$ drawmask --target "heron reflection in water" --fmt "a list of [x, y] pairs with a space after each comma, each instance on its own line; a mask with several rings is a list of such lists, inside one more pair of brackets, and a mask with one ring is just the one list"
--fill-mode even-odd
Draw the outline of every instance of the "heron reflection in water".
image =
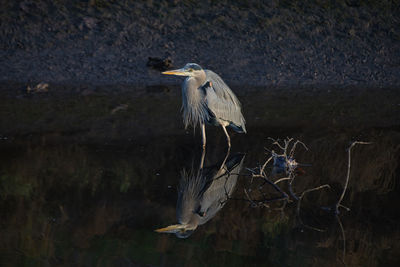
[[229, 156], [229, 150], [222, 163], [209, 167], [203, 167], [204, 158], [205, 154], [205, 150], [203, 150], [199, 171], [187, 172], [183, 171], [178, 190], [178, 197], [176, 211], [176, 216], [179, 224], [171, 225], [167, 227], [155, 230], [156, 232], [163, 233], [173, 233], [180, 238], [187, 238], [195, 231], [198, 226], [206, 223], [217, 214], [219, 210], [223, 208], [226, 202], [233, 192], [241, 169], [245, 154], [239, 153]]
[[202, 133], [202, 140], [203, 148], [205, 148], [206, 142], [205, 123], [217, 126], [221, 125], [227, 139], [228, 147], [231, 147], [230, 137], [226, 129], [228, 127], [239, 133], [246, 133], [245, 120], [241, 111], [241, 105], [236, 96], [226, 84], [219, 75], [210, 70], [203, 69], [197, 64], [193, 63], [189, 63], [180, 69], [162, 72], [162, 74], [183, 76], [187, 76], [182, 86], [182, 105], [185, 128], [191, 125], [195, 128], [199, 123]]

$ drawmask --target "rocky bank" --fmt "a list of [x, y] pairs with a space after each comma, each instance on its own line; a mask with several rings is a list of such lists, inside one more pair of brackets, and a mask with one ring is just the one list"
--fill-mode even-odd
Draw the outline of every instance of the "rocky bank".
[[42, 81], [63, 84], [128, 84], [141, 85], [178, 84], [180, 80], [170, 77], [164, 77], [157, 71], [146, 66], [149, 57], [170, 58], [174, 67], [180, 67], [187, 62], [195, 62], [218, 73], [231, 85], [280, 86], [316, 85], [396, 87], [400, 85], [400, 1], [348, 0], [331, 1], [323, 0], [301, 1], [190, 1], [115, 1], [95, 0], [81, 1], [51, 0], [37, 0], [11, 1], [1, 0], [0, 17], [1, 22], [0, 39], [0, 82], [16, 81], [25, 83]]

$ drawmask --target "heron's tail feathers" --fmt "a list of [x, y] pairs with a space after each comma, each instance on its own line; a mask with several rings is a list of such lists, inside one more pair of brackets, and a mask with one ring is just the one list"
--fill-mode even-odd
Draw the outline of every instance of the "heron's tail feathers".
[[239, 126], [240, 125], [237, 125], [233, 123], [232, 123], [228, 126], [231, 128], [235, 131], [239, 133], [247, 133], [247, 131], [244, 124]]

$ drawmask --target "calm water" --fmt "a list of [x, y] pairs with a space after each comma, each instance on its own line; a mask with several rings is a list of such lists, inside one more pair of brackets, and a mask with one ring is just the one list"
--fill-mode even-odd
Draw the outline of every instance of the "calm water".
[[[227, 195], [216, 189], [212, 196], [220, 195], [219, 202], [225, 204], [212, 215], [210, 209], [200, 215], [212, 217], [183, 240], [172, 234], [160, 234], [153, 230], [177, 223], [176, 212], [179, 186], [183, 173], [194, 174], [198, 172], [202, 156], [200, 135], [183, 129], [179, 111], [180, 97], [178, 92], [163, 88], [152, 87], [134, 96], [127, 90], [117, 94], [99, 91], [68, 95], [56, 93], [42, 96], [8, 95], [1, 108], [0, 173], [0, 262], [2, 266], [286, 266], [341, 266], [344, 262], [350, 266], [391, 266], [400, 264], [399, 188], [400, 127], [398, 91], [366, 90], [333, 92], [312, 90], [286, 91], [274, 90], [261, 94], [256, 90], [240, 94], [248, 124], [248, 135], [232, 134], [232, 154], [245, 153], [243, 159], [224, 180], [225, 190], [229, 187]], [[309, 149], [298, 146], [293, 157], [302, 165], [292, 187], [296, 194], [327, 183], [331, 188], [308, 193], [303, 199], [299, 214], [294, 198], [288, 203], [279, 201], [251, 203], [247, 198], [266, 200], [281, 196], [272, 187], [251, 179], [249, 170], [261, 166], [270, 155], [267, 150], [279, 151], [267, 137], [284, 139], [289, 136], [303, 141]], [[207, 130], [208, 142], [203, 167], [217, 172], [226, 155], [226, 145], [223, 131], [214, 127]], [[373, 144], [353, 147], [349, 186], [342, 202], [350, 211], [342, 209], [338, 217], [322, 208], [336, 204], [343, 189], [347, 168], [347, 148], [353, 140], [367, 141]], [[281, 189], [288, 193], [287, 183], [281, 182]], [[213, 182], [209, 187], [222, 188]]]

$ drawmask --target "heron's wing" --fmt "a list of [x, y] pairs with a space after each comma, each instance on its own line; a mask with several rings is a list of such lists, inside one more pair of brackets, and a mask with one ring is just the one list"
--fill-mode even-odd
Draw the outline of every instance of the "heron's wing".
[[214, 114], [216, 118], [227, 121], [234, 124], [235, 126], [240, 127], [246, 133], [245, 124], [245, 120], [241, 112], [241, 105], [239, 101], [235, 95], [222, 79], [219, 75], [210, 70], [205, 70], [206, 75], [206, 79], [212, 83], [212, 87], [208, 87], [204, 88], [206, 95], [206, 101], [208, 109]]
[[220, 165], [215, 166], [214, 176], [212, 182], [203, 194], [200, 203], [200, 207], [199, 213], [204, 215], [200, 220], [199, 224], [203, 224], [215, 216], [218, 212], [225, 204], [229, 196], [233, 194], [238, 177], [238, 175], [242, 167], [243, 160], [245, 155], [238, 153], [228, 158], [228, 159], [223, 169], [219, 169]]

